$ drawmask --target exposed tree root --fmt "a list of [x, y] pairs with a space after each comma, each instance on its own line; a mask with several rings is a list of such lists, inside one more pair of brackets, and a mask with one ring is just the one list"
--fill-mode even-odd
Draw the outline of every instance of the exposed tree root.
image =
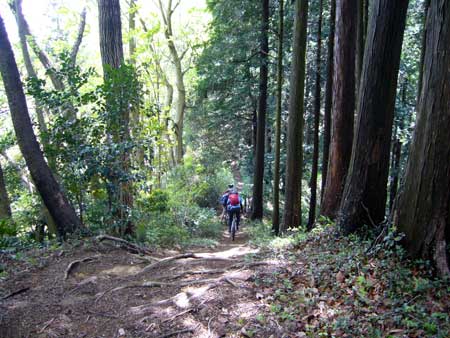
[[151, 250], [148, 249], [137, 245], [123, 239], [107, 235], [100, 235], [96, 237], [97, 242], [101, 242], [106, 240], [115, 242], [120, 244], [121, 248], [122, 248], [133, 253], [140, 254], [146, 254], [148, 255], [152, 253]]
[[220, 261], [234, 262], [237, 260], [229, 258], [215, 257], [211, 256], [211, 257], [199, 255], [194, 253], [185, 253], [173, 256], [162, 259], [145, 267], [139, 272], [136, 274], [139, 275], [161, 266], [175, 260], [185, 259], [190, 258], [209, 261], [209, 260]]
[[20, 294], [29, 290], [31, 288], [29, 287], [26, 287], [22, 288], [18, 290], [12, 292], [2, 298], [2, 300], [5, 300], [14, 296]]
[[[219, 277], [221, 278], [209, 279], [204, 279], [175, 284], [176, 283], [169, 283], [178, 286], [187, 286], [197, 284], [209, 283], [204, 287], [203, 293], [217, 287], [225, 282], [235, 287], [239, 287], [240, 286], [227, 277]], [[130, 308], [129, 312], [138, 315], [142, 315], [160, 306], [171, 304], [176, 302], [176, 299], [183, 293], [179, 293], [173, 297], [149, 304], [145, 304], [138, 306]], [[189, 297], [188, 301], [191, 301], [198, 296], [194, 295]], [[240, 280], [246, 280], [245, 278]]]
[[229, 267], [230, 268], [220, 269], [197, 270], [190, 270], [184, 271], [176, 275], [166, 276], [161, 279], [176, 279], [184, 277], [188, 275], [212, 274], [215, 274], [231, 272], [230, 269], [239, 269], [237, 271], [256, 266], [263, 265], [267, 265], [268, 263], [264, 261], [259, 261], [261, 262], [247, 263], [241, 263], [235, 264]]
[[65, 271], [64, 280], [67, 280], [71, 272], [75, 266], [83, 262], [91, 261], [96, 259], [100, 256], [89, 256], [91, 257], [86, 257], [82, 259], [71, 262], [68, 266]]

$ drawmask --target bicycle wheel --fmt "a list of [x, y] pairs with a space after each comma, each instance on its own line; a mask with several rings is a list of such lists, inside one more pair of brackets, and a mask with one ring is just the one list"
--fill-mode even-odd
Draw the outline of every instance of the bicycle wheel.
[[236, 220], [233, 216], [233, 219], [231, 227], [231, 233], [232, 241], [234, 241], [236, 232]]

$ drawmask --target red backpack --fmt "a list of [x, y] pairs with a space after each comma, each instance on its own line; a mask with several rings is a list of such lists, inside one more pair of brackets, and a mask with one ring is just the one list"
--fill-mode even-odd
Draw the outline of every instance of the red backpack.
[[228, 197], [228, 199], [230, 203], [231, 206], [236, 206], [240, 204], [239, 200], [239, 196], [238, 193], [230, 193]]

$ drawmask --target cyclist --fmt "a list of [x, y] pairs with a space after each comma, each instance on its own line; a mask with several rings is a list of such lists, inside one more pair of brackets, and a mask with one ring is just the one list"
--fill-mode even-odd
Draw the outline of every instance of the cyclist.
[[231, 227], [233, 219], [233, 216], [236, 215], [236, 230], [239, 230], [240, 216], [241, 209], [243, 209], [243, 203], [242, 199], [238, 193], [236, 189], [233, 188], [229, 193], [228, 195], [227, 202], [227, 211], [229, 216], [228, 223], [229, 232], [231, 232]]
[[227, 189], [222, 195], [220, 199], [220, 202], [222, 206], [222, 213], [221, 218], [223, 219], [225, 216], [226, 210], [227, 208], [228, 196], [233, 189], [234, 188], [234, 184], [229, 184]]

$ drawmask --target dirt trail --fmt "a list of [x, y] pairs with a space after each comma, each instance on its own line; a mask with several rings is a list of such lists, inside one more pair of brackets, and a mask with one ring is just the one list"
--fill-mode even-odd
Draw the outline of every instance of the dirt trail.
[[[212, 249], [199, 248], [181, 256], [181, 252], [169, 251], [151, 256], [137, 256], [117, 247], [101, 243], [85, 242], [76, 247], [71, 247], [51, 253], [43, 252], [39, 258], [43, 262], [40, 268], [32, 267], [13, 275], [0, 285], [0, 292], [11, 297], [0, 299], [0, 338], [34, 337], [237, 337], [246, 336], [246, 327], [251, 324], [264, 305], [257, 298], [257, 291], [254, 287], [254, 276], [262, 270], [266, 272], [272, 268], [269, 261], [265, 261], [256, 250], [248, 245], [245, 228], [237, 234], [236, 242], [232, 242], [225, 231], [219, 246]], [[16, 295], [11, 293], [25, 289]]]

